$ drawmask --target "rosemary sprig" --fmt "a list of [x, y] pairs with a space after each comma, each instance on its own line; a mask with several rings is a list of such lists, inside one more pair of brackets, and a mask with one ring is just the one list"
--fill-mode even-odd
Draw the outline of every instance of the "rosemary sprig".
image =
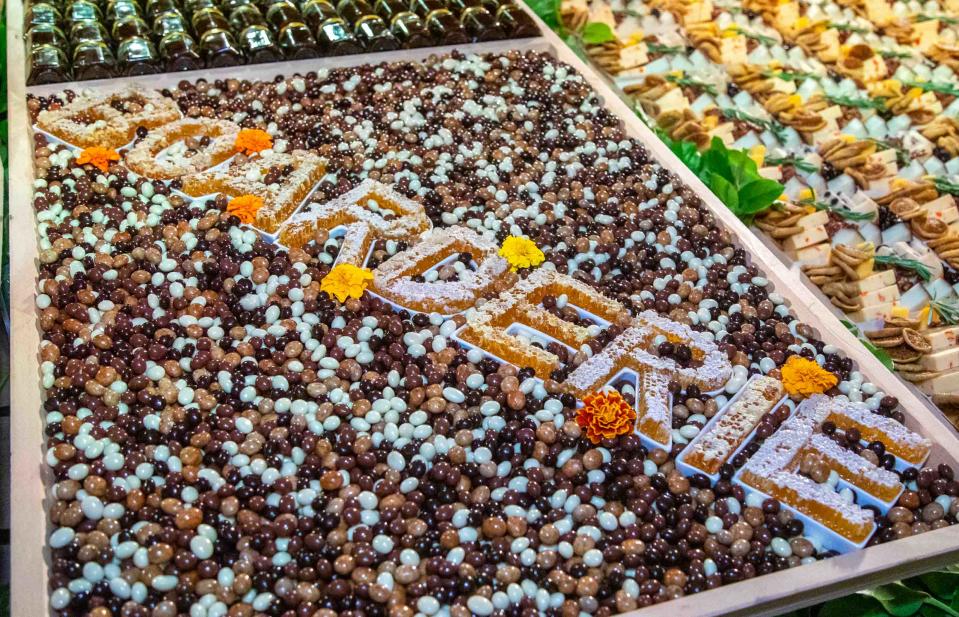
[[910, 81], [904, 82], [904, 86], [911, 88], [918, 88], [925, 92], [935, 92], [959, 97], [959, 87], [949, 83], [928, 81]]
[[888, 265], [899, 268], [913, 271], [924, 281], [928, 281], [932, 279], [932, 274], [926, 265], [917, 260], [905, 258], [895, 255], [876, 255], [874, 258], [875, 263]]
[[863, 27], [855, 26], [851, 24], [843, 23], [838, 23], [834, 22], [829, 24], [829, 28], [835, 29], [841, 32], [846, 32], [860, 34], [867, 34], [872, 31], [868, 29]]
[[797, 157], [783, 157], [779, 158], [773, 157], [765, 157], [764, 164], [768, 166], [791, 166], [808, 173], [814, 173], [820, 170], [815, 165]]
[[934, 15], [920, 14], [915, 17], [914, 22], [918, 23], [927, 21], [938, 20], [948, 25], [959, 25], [959, 19], [945, 15]]
[[932, 180], [938, 192], [954, 195], [959, 195], [959, 183], [953, 182], [941, 176], [934, 176]]
[[866, 138], [866, 140], [871, 141], [881, 148], [894, 150], [896, 152], [897, 164], [901, 166], [905, 166], [909, 164], [911, 157], [910, 153], [905, 149], [890, 142], [874, 138]]
[[807, 79], [812, 79], [817, 78], [815, 74], [808, 72], [793, 70], [780, 70], [776, 71], [772, 70], [767, 70], [762, 73], [764, 77], [771, 78], [778, 78], [784, 81], [803, 81]]
[[935, 299], [930, 301], [930, 307], [945, 325], [956, 325], [959, 321], [959, 301], [955, 298], [946, 298], [944, 299]]
[[713, 96], [719, 95], [717, 89], [714, 85], [691, 78], [683, 76], [671, 75], [666, 75], [666, 80], [679, 86], [698, 88]]
[[740, 30], [741, 34], [748, 39], [754, 40], [763, 44], [767, 46], [779, 44], [777, 40], [771, 37], [754, 32]]
[[851, 97], [843, 95], [826, 95], [828, 101], [837, 105], [854, 108], [865, 109], [872, 109], [883, 112], [886, 108], [885, 103], [882, 99], [874, 99], [867, 97]]
[[660, 53], [666, 55], [673, 55], [682, 53], [686, 50], [680, 46], [670, 46], [657, 43], [647, 43], [647, 51], [651, 53]]
[[857, 212], [841, 206], [836, 206], [810, 198], [799, 200], [799, 205], [811, 206], [819, 210], [830, 212], [848, 221], [857, 222], [872, 221], [875, 217], [875, 213], [867, 213]]
[[776, 120], [765, 120], [751, 115], [736, 109], [728, 108], [723, 108], [722, 113], [725, 118], [739, 120], [772, 132], [780, 142], [786, 142], [786, 137], [785, 127]]
[[914, 57], [911, 53], [892, 50], [880, 50], [879, 52], [881, 56], [885, 59], [910, 59]]

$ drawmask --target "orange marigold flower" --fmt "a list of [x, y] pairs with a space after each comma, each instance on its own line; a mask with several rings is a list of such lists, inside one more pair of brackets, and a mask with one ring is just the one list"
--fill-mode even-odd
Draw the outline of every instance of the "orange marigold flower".
[[120, 156], [115, 150], [98, 146], [92, 146], [81, 151], [76, 160], [79, 165], [92, 164], [103, 172], [107, 173], [111, 162], [120, 161]]
[[236, 151], [247, 155], [251, 155], [273, 147], [273, 141], [271, 135], [265, 131], [258, 129], [248, 129], [244, 128], [239, 131], [235, 141], [235, 147]]
[[637, 416], [634, 407], [628, 403], [618, 391], [612, 390], [589, 394], [583, 400], [583, 406], [577, 411], [576, 422], [581, 428], [585, 429], [587, 438], [594, 444], [598, 443], [605, 438], [611, 438], [633, 432]]
[[238, 217], [243, 224], [252, 224], [255, 222], [257, 213], [264, 203], [261, 197], [254, 195], [243, 195], [233, 199], [228, 203], [227, 210], [228, 214]]
[[791, 355], [781, 369], [782, 381], [785, 389], [790, 395], [804, 397], [822, 393], [837, 385], [838, 379], [836, 375], [826, 370], [813, 360], [797, 355]]
[[360, 267], [347, 263], [343, 263], [335, 266], [321, 281], [321, 290], [334, 297], [340, 302], [344, 302], [349, 298], [360, 298], [364, 293], [369, 282], [373, 280], [373, 274], [369, 269]]

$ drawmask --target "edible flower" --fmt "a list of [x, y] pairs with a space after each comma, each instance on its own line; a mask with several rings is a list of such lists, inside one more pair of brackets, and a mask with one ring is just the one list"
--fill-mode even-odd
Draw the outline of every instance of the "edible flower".
[[341, 302], [345, 302], [349, 298], [361, 298], [369, 282], [373, 280], [373, 274], [369, 269], [361, 268], [349, 263], [337, 264], [322, 280], [320, 289]]
[[509, 236], [504, 241], [502, 246], [499, 251], [499, 255], [505, 258], [511, 266], [511, 270], [515, 272], [518, 268], [526, 268], [540, 265], [545, 259], [544, 253], [537, 247], [535, 243], [527, 238], [514, 236]]
[[583, 406], [577, 410], [576, 423], [585, 430], [587, 438], [594, 444], [598, 443], [603, 439], [609, 439], [632, 432], [636, 421], [637, 415], [632, 405], [628, 403], [618, 391], [613, 390], [588, 394], [583, 400]]
[[238, 217], [243, 224], [252, 224], [255, 222], [257, 213], [264, 204], [263, 199], [258, 196], [249, 194], [236, 197], [229, 201], [227, 208], [227, 213], [234, 216]]
[[236, 151], [247, 155], [252, 155], [264, 150], [272, 148], [273, 144], [272, 136], [265, 131], [258, 129], [250, 129], [244, 128], [239, 131], [235, 141], [235, 147]]
[[116, 161], [120, 161], [120, 156], [115, 150], [98, 146], [94, 146], [83, 149], [76, 160], [79, 165], [91, 164], [105, 173], [109, 170], [110, 163]]
[[785, 390], [791, 395], [805, 397], [822, 393], [837, 385], [838, 381], [836, 375], [822, 368], [817, 362], [798, 355], [792, 355], [780, 369]]

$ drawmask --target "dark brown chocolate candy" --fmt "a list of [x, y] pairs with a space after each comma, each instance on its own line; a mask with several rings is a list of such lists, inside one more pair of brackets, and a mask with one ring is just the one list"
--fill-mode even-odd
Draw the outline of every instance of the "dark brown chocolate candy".
[[499, 26], [495, 18], [484, 8], [480, 6], [472, 6], [463, 10], [461, 14], [460, 20], [465, 30], [472, 40], [478, 42], [500, 40], [506, 38], [506, 34], [503, 28]]
[[360, 53], [364, 50], [343, 18], [336, 17], [326, 20], [317, 31], [317, 39], [321, 49], [325, 55], [336, 56]]
[[28, 61], [28, 83], [35, 85], [62, 82], [70, 78], [69, 64], [62, 48], [55, 47], [51, 45], [38, 45], [30, 50]]
[[52, 45], [55, 47], [66, 48], [68, 44], [66, 36], [58, 26], [51, 24], [42, 23], [32, 26], [27, 33], [27, 48], [28, 50], [41, 45]]
[[280, 29], [277, 38], [279, 47], [288, 59], [305, 59], [319, 57], [320, 54], [318, 44], [306, 24], [300, 21], [294, 21], [288, 23]]

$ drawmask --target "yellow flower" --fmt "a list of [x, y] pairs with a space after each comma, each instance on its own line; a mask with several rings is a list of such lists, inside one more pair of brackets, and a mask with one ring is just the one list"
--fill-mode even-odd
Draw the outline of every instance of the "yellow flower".
[[505, 240], [498, 254], [505, 258], [511, 266], [512, 272], [520, 268], [526, 268], [540, 265], [545, 259], [545, 255], [536, 245], [536, 244], [527, 238], [514, 236], [509, 236]]
[[227, 213], [238, 217], [243, 224], [253, 224], [256, 219], [256, 215], [258, 211], [263, 205], [263, 199], [255, 195], [242, 195], [231, 200], [228, 204], [227, 209]]
[[589, 394], [583, 400], [583, 406], [577, 412], [576, 421], [579, 426], [585, 430], [587, 438], [594, 444], [598, 443], [603, 439], [609, 439], [632, 432], [634, 427], [637, 416], [633, 406], [628, 403], [617, 390]]
[[236, 151], [247, 155], [251, 155], [273, 147], [272, 137], [265, 131], [258, 129], [248, 129], [244, 128], [239, 131], [235, 141], [235, 147]]
[[108, 170], [111, 162], [120, 160], [119, 154], [114, 150], [98, 146], [92, 146], [81, 151], [76, 160], [79, 165], [92, 164], [106, 174]]
[[785, 390], [792, 396], [806, 397], [824, 392], [837, 385], [838, 381], [837, 376], [821, 367], [817, 362], [798, 355], [791, 355], [781, 369], [782, 379]]
[[361, 268], [351, 264], [345, 263], [336, 265], [322, 280], [320, 289], [336, 299], [341, 303], [350, 298], [361, 298], [369, 282], [373, 280], [373, 274], [369, 269]]

